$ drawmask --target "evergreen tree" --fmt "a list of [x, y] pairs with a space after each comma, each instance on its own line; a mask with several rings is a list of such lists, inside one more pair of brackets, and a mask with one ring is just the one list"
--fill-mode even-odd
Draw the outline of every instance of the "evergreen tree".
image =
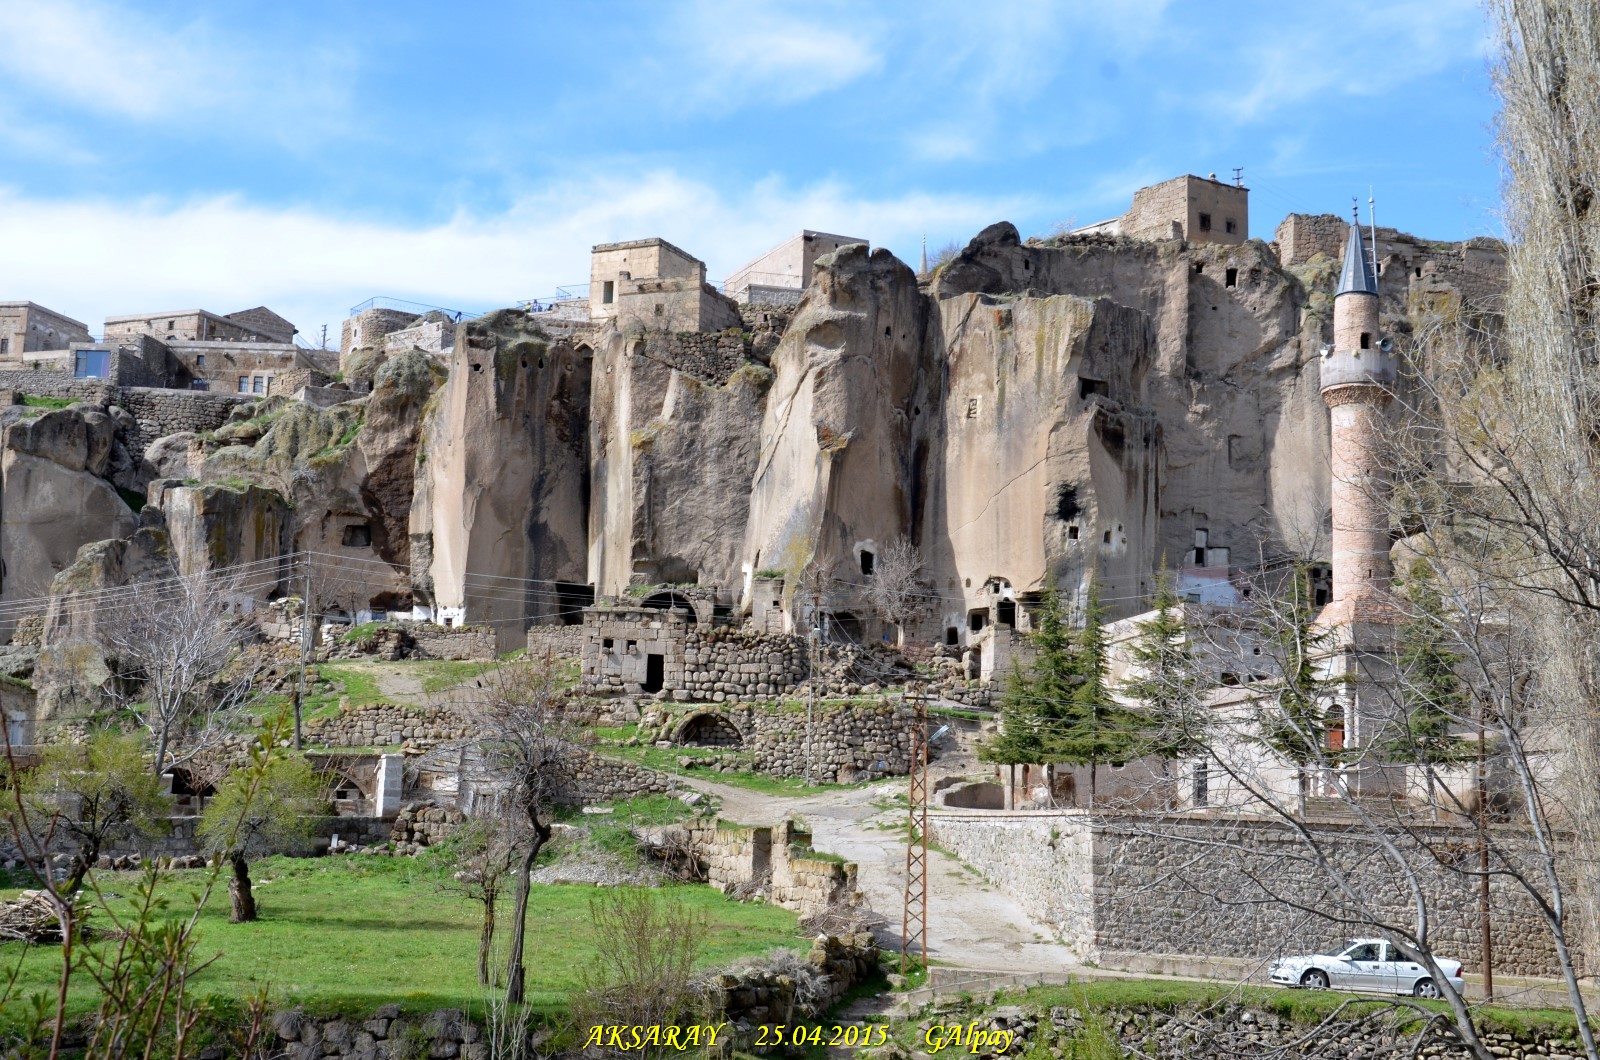
[[1123, 697], [1138, 704], [1140, 752], [1171, 758], [1191, 757], [1203, 753], [1205, 745], [1204, 717], [1195, 710], [1208, 685], [1197, 668], [1184, 615], [1170, 573], [1164, 569], [1158, 573], [1156, 594], [1152, 601], [1153, 616], [1135, 626], [1136, 634], [1128, 655], [1138, 674], [1120, 687]]
[[1397, 664], [1401, 716], [1399, 730], [1383, 745], [1386, 753], [1395, 760], [1424, 766], [1429, 803], [1432, 807], [1435, 767], [1472, 758], [1477, 749], [1451, 734], [1469, 709], [1469, 696], [1459, 673], [1461, 657], [1450, 648], [1451, 635], [1445, 616], [1443, 600], [1425, 564], [1419, 567], [1401, 588], [1411, 607], [1411, 615], [1401, 628]]
[[980, 753], [985, 760], [1007, 765], [1038, 764], [1046, 761], [1045, 732], [1057, 720], [1070, 688], [1069, 678], [1072, 637], [1057, 591], [1050, 589], [1044, 592], [1029, 641], [1036, 654], [1032, 665], [1012, 670], [1001, 702], [1000, 733], [985, 744]]
[[1046, 761], [1090, 765], [1090, 809], [1094, 807], [1097, 785], [1097, 769], [1099, 762], [1124, 760], [1137, 749], [1141, 718], [1116, 700], [1108, 684], [1109, 651], [1097, 577], [1089, 585], [1078, 628], [1069, 635], [1063, 670], [1056, 684], [1066, 693], [1064, 702], [1045, 728]]
[[1317, 625], [1309, 566], [1297, 563], [1282, 592], [1267, 602], [1258, 628], [1278, 667], [1277, 686], [1257, 704], [1263, 712], [1259, 729], [1263, 743], [1294, 765], [1297, 778], [1299, 813], [1304, 816], [1312, 769], [1319, 764], [1337, 764], [1338, 752], [1329, 747], [1329, 707], [1337, 703], [1337, 690], [1349, 681], [1346, 677], [1327, 673], [1326, 662], [1334, 647], [1334, 629]]

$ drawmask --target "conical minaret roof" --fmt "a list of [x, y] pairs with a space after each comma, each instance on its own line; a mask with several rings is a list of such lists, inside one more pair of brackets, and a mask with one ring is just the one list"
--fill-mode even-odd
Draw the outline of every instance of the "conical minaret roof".
[[1367, 257], [1358, 225], [1351, 225], [1340, 280], [1336, 295], [1356, 293], [1377, 295], [1378, 291], [1376, 280]]

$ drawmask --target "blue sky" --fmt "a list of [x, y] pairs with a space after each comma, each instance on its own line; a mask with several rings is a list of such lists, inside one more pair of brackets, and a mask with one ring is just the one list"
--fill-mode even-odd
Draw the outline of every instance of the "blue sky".
[[1341, 212], [1375, 186], [1379, 220], [1437, 240], [1496, 233], [1499, 173], [1493, 152], [1488, 28], [1477, 2], [1205, 3], [1174, 0], [885, 2], [420, 3], [105, 3], [94, 0], [0, 0], [0, 242], [0, 299], [30, 298], [88, 322], [96, 334], [105, 315], [201, 306], [223, 312], [267, 303], [312, 336], [371, 294], [479, 310], [585, 281], [590, 244], [659, 234], [705, 259], [715, 279], [804, 226], [864, 237], [914, 263], [924, 232], [931, 247], [966, 239], [991, 221], [1010, 219], [1027, 235], [1120, 214], [1136, 188], [1180, 173], [1243, 172], [1251, 190], [1251, 235], [1267, 238], [1286, 212]]

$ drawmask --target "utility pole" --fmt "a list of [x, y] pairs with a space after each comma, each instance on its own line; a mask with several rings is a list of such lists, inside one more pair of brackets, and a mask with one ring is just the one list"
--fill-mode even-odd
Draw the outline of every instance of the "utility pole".
[[[1478, 742], [1476, 763], [1478, 810], [1478, 836], [1480, 881], [1478, 907], [1480, 922], [1480, 948], [1485, 1000], [1492, 1001], [1494, 996], [1492, 962], [1492, 927], [1490, 917], [1490, 885], [1487, 834], [1488, 819], [1487, 814], [1488, 793], [1486, 787], [1486, 747], [1485, 700], [1480, 696], [1478, 706]], [[1508, 695], [1511, 681], [1510, 671], [1511, 663], [1508, 643], [1506, 655], [1506, 664], [1508, 672]]]
[[325, 351], [328, 349], [327, 340], [328, 325], [324, 323], [321, 327], [321, 349]]
[[919, 946], [922, 966], [927, 967], [927, 832], [927, 802], [928, 726], [927, 703], [929, 697], [917, 685], [915, 691], [908, 691], [904, 697], [913, 707], [910, 747], [908, 798], [908, 825], [900, 971], [905, 974], [913, 945]]
[[305, 565], [303, 575], [300, 649], [296, 689], [293, 696], [293, 746], [296, 751], [302, 750], [303, 703], [306, 685], [306, 671], [312, 644], [311, 562], [311, 558], [308, 554], [302, 561]]
[[817, 658], [820, 635], [820, 590], [813, 586], [811, 624], [808, 640], [808, 668], [809, 672], [805, 746], [805, 780], [808, 787], [814, 785], [813, 756], [814, 723], [817, 682]]

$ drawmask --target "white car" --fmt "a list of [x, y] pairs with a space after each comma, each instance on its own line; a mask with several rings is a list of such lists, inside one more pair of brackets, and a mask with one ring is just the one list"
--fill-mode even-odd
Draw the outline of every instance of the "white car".
[[[1440, 998], [1443, 992], [1424, 966], [1395, 944], [1384, 939], [1353, 939], [1334, 955], [1311, 955], [1284, 957], [1274, 961], [1268, 972], [1273, 984], [1310, 989], [1336, 989], [1360, 992], [1402, 994], [1425, 998]], [[1458, 993], [1464, 988], [1460, 961], [1435, 958], [1436, 962]]]

